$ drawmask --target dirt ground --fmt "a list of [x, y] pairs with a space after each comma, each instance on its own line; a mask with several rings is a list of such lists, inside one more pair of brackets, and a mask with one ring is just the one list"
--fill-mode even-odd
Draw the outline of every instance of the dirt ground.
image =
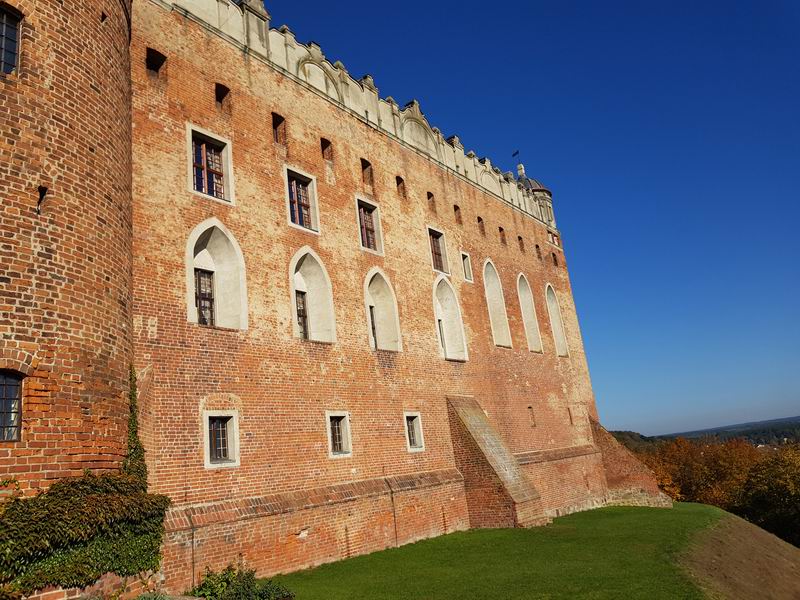
[[721, 519], [717, 525], [703, 532], [695, 539], [689, 552], [683, 558], [682, 563], [713, 599], [750, 600], [800, 600], [800, 549], [753, 525], [738, 517], [731, 515]]

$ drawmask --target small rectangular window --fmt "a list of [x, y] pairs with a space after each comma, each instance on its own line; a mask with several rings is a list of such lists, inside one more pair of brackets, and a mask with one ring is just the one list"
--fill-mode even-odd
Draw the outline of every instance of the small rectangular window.
[[376, 206], [362, 201], [358, 201], [358, 215], [361, 243], [362, 247], [376, 251], [380, 251], [378, 228], [378, 211]]
[[205, 467], [209, 469], [239, 466], [238, 414], [236, 410], [213, 410], [203, 411], [205, 458]]
[[434, 269], [441, 272], [447, 272], [446, 265], [446, 257], [444, 247], [444, 237], [442, 233], [432, 229], [428, 230], [431, 254]]
[[461, 255], [463, 271], [465, 281], [473, 282], [473, 276], [471, 268], [471, 263], [470, 256], [466, 253], [462, 251]]
[[424, 445], [421, 422], [421, 417], [419, 413], [405, 413], [405, 424], [407, 439], [407, 445], [410, 452], [416, 452], [424, 450]]
[[481, 235], [485, 236], [486, 234], [485, 227], [483, 219], [479, 216], [478, 215], [477, 220], [478, 228]]
[[458, 205], [454, 205], [453, 210], [454, 208], [454, 215], [456, 224], [461, 225], [463, 224], [460, 207]]
[[519, 250], [524, 253], [525, 252], [525, 248], [524, 241], [522, 237], [523, 236], [518, 236], [518, 242]]
[[195, 269], [195, 302], [198, 313], [198, 324], [208, 326], [214, 326], [214, 273], [203, 269]]
[[162, 68], [165, 64], [168, 58], [163, 54], [152, 48], [147, 48], [146, 50], [145, 65], [149, 75], [155, 77], [157, 77], [162, 74]]
[[0, 5], [0, 74], [9, 74], [16, 71], [18, 63], [19, 34], [21, 18], [17, 13], [12, 11], [4, 6]]
[[229, 444], [229, 425], [231, 417], [228, 416], [224, 417], [209, 417], [209, 438], [210, 462], [213, 463], [227, 462], [231, 460]]
[[343, 412], [329, 412], [327, 416], [328, 422], [329, 450], [331, 457], [339, 457], [351, 455], [350, 423], [348, 414]]
[[324, 160], [329, 161], [333, 161], [333, 148], [332, 143], [329, 139], [321, 138], [321, 153]]
[[285, 118], [276, 113], [272, 113], [272, 120], [273, 138], [275, 143], [282, 146], [287, 146], [287, 131]]
[[288, 172], [288, 185], [290, 216], [291, 222], [307, 229], [315, 230], [312, 207], [311, 188], [311, 180], [293, 172]]
[[22, 385], [23, 379], [22, 375], [15, 372], [5, 371], [0, 371], [0, 442], [13, 442], [20, 441], [21, 437], [22, 405]]
[[362, 158], [361, 161], [362, 177], [362, 181], [364, 185], [370, 188], [374, 187], [374, 177], [373, 168], [370, 162]]
[[298, 291], [296, 293], [296, 305], [297, 319], [300, 337], [303, 339], [309, 339], [308, 317], [306, 292]]
[[223, 153], [226, 145], [211, 140], [193, 132], [192, 138], [194, 190], [222, 200], [226, 199], [224, 175], [224, 168]]
[[502, 245], [507, 245], [507, 243], [505, 231], [503, 227], [499, 227], [498, 229], [500, 240]]
[[428, 206], [431, 211], [435, 213], [437, 210], [435, 198], [434, 194], [431, 192], [427, 192], [427, 196]]
[[405, 181], [401, 176], [396, 176], [396, 186], [397, 192], [400, 197], [405, 199], [407, 197]]

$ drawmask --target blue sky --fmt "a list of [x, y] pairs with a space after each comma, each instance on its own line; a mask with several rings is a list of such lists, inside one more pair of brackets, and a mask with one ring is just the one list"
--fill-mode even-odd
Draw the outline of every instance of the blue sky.
[[372, 73], [383, 97], [391, 95], [401, 104], [416, 97], [432, 124], [507, 171], [513, 168], [512, 151], [519, 149], [529, 173], [552, 188], [601, 418], [607, 427], [655, 434], [800, 414], [800, 66], [800, 4], [789, 0], [721, 2], [492, 2], [455, 1], [386, 3], [267, 0], [274, 27], [287, 23], [300, 41], [318, 41], [329, 60], [341, 60], [353, 76]]

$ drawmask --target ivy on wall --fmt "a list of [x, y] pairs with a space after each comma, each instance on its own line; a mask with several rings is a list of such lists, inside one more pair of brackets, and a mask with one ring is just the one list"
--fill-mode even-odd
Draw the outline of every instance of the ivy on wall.
[[128, 576], [159, 568], [160, 548], [164, 532], [164, 517], [169, 504], [167, 496], [147, 494], [147, 471], [144, 459], [144, 450], [138, 436], [135, 372], [131, 368], [130, 383], [130, 410], [127, 454], [120, 472], [96, 476], [88, 472], [79, 478], [61, 480], [53, 484], [48, 490], [28, 499], [17, 497], [0, 505], [0, 600], [16, 599], [48, 586], [83, 587], [93, 584], [106, 573]]

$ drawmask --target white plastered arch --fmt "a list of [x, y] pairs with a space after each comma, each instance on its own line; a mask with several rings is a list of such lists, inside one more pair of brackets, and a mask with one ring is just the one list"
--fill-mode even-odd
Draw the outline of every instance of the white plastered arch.
[[[454, 288], [445, 275], [439, 275], [435, 280], [433, 286], [433, 298], [436, 336], [439, 342], [441, 355], [446, 359], [468, 361], [468, 353], [465, 333], [461, 310]], [[440, 320], [442, 325], [441, 330], [439, 326]]]
[[517, 279], [517, 288], [522, 318], [529, 350], [533, 352], [542, 352], [542, 343], [540, 330], [532, 290], [526, 276], [521, 272]]
[[565, 357], [569, 355], [569, 351], [565, 333], [560, 305], [554, 287], [548, 282], [545, 287], [545, 292], [546, 302], [555, 344], [557, 355]]
[[241, 248], [233, 235], [217, 218], [212, 217], [197, 225], [188, 236], [185, 252], [185, 282], [187, 315], [189, 322], [198, 323], [198, 312], [195, 300], [195, 267], [214, 272], [214, 292], [215, 326], [243, 330], [248, 328], [248, 309], [245, 262]]
[[290, 299], [293, 333], [295, 337], [300, 337], [300, 330], [297, 319], [296, 291], [306, 292], [309, 338], [311, 340], [332, 343], [336, 341], [336, 326], [331, 281], [323, 262], [313, 249], [308, 246], [304, 246], [291, 259], [289, 267]]
[[505, 347], [512, 347], [512, 341], [502, 285], [498, 272], [493, 262], [487, 258], [484, 263], [482, 274], [483, 278], [484, 288], [493, 340], [495, 345]]
[[[387, 276], [379, 267], [373, 267], [367, 274], [364, 281], [364, 297], [368, 328], [368, 334], [371, 345], [375, 349], [395, 351], [402, 351], [402, 340], [396, 296]], [[370, 306], [374, 307], [375, 321], [375, 340], [373, 337], [371, 323]]]

